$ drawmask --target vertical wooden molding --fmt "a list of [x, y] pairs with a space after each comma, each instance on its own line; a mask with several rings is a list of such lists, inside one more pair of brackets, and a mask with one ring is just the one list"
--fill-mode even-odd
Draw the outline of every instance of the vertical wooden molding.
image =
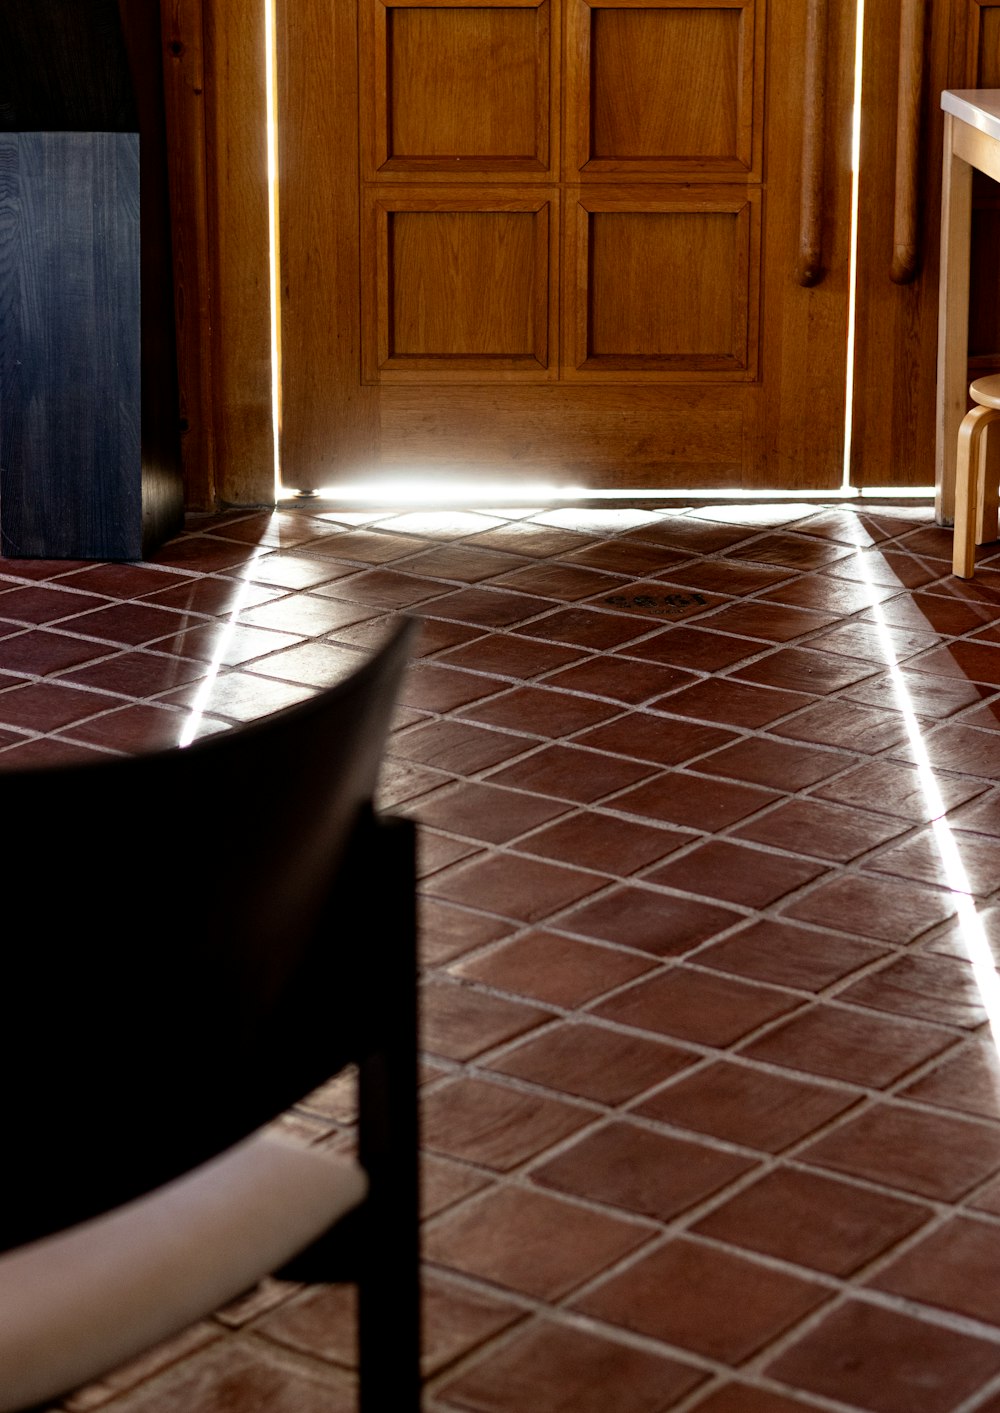
[[[360, 291], [361, 275], [358, 118], [359, 96], [372, 103], [371, 94], [358, 85], [358, 0], [276, 0], [276, 28], [280, 206], [282, 381], [281, 463], [285, 487], [318, 490], [371, 472], [378, 446], [378, 388], [361, 383]], [[367, 3], [361, 18], [370, 22], [372, 6]], [[375, 258], [366, 247], [363, 258]]]
[[802, 138], [802, 164], [798, 280], [802, 287], [812, 287], [819, 283], [823, 276], [822, 247], [824, 212], [825, 143], [827, 86], [828, 0], [809, 0], [806, 39], [804, 110]]
[[924, 66], [925, 0], [903, 0], [900, 19], [893, 241], [893, 254], [890, 275], [894, 283], [905, 284], [915, 279], [920, 263], [920, 214], [918, 209], [920, 166], [920, 135]]
[[162, 0], [161, 19], [168, 162], [175, 289], [175, 311], [186, 504], [193, 509], [208, 509], [216, 504], [216, 463], [212, 356], [211, 278], [208, 215], [203, 0]]
[[204, 11], [208, 231], [210, 267], [213, 273], [211, 296], [211, 375], [215, 409], [216, 498], [230, 504], [272, 504], [274, 500], [274, 463], [271, 383], [270, 290], [267, 170], [267, 110], [265, 60], [265, 20], [263, 0], [213, 0]]

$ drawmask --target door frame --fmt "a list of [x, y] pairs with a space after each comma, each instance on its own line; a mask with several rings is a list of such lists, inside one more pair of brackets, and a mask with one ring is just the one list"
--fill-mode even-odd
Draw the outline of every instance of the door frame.
[[182, 448], [188, 509], [214, 509], [218, 504], [269, 505], [274, 503], [274, 435], [273, 431], [265, 20], [263, 0], [161, 0], [161, 15], [182, 425]]

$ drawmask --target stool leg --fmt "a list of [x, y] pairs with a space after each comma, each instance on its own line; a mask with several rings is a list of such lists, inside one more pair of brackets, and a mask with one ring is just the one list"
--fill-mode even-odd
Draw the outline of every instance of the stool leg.
[[976, 502], [976, 530], [975, 541], [977, 546], [996, 541], [998, 537], [998, 486], [997, 467], [1000, 449], [994, 445], [995, 439], [992, 435], [983, 435], [979, 444], [979, 462], [976, 478], [977, 493]]
[[958, 438], [955, 497], [955, 514], [953, 548], [953, 573], [961, 578], [972, 578], [974, 571], [976, 524], [976, 511], [979, 498], [979, 482], [982, 474], [980, 442], [986, 426], [998, 416], [997, 410], [978, 405], [967, 413], [960, 426]]

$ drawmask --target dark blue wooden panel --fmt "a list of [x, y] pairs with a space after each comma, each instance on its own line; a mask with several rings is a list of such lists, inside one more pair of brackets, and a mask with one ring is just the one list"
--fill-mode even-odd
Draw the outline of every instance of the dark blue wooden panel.
[[0, 544], [6, 557], [136, 559], [142, 553], [142, 494], [140, 336], [139, 140], [137, 134], [38, 132], [0, 135]]

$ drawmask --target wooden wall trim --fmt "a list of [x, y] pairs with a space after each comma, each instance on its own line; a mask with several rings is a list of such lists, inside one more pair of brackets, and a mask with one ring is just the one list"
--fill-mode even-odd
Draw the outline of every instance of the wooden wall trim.
[[271, 504], [275, 500], [271, 374], [264, 0], [161, 0], [174, 252], [177, 286], [177, 330], [183, 417], [188, 421], [183, 445], [188, 508], [211, 508], [219, 504]]
[[215, 415], [217, 500], [231, 504], [270, 504], [274, 502], [274, 462], [271, 390], [270, 294], [267, 167], [267, 108], [265, 58], [265, 17], [263, 0], [212, 0], [204, 8], [209, 264], [213, 272], [211, 340]]
[[186, 504], [193, 509], [209, 509], [216, 504], [216, 462], [211, 344], [211, 277], [208, 241], [204, 49], [202, 0], [163, 0], [161, 11], [165, 103], [175, 292], [175, 317], [182, 426], [182, 449]]

